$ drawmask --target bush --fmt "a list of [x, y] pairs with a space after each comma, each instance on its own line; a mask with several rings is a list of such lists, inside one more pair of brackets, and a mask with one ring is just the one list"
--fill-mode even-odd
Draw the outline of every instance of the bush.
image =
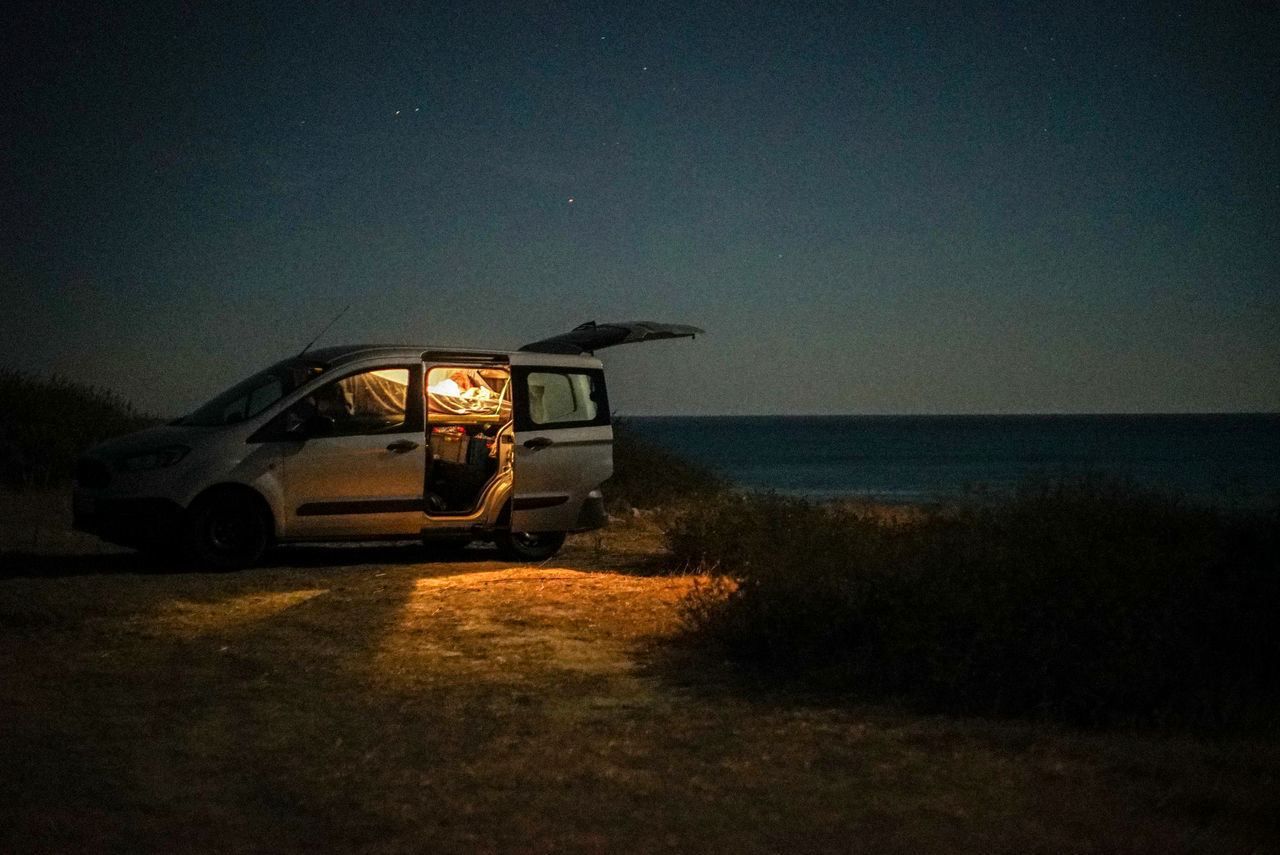
[[667, 538], [676, 560], [726, 575], [730, 584], [700, 588], [685, 606], [686, 619], [694, 636], [726, 646], [737, 657], [814, 677], [870, 696], [899, 697], [924, 707], [957, 712], [1046, 717], [1093, 726], [1142, 721], [1175, 721], [1212, 728], [1262, 721], [1280, 709], [1280, 632], [1271, 622], [1280, 594], [1280, 540], [1277, 516], [1228, 516], [1123, 484], [1090, 480], [1053, 482], [1025, 488], [1004, 502], [924, 513], [912, 521], [893, 523], [837, 508], [771, 496], [729, 497], [686, 513], [671, 524]]
[[87, 448], [106, 438], [142, 428], [157, 421], [139, 413], [127, 402], [115, 394], [57, 376], [46, 378], [0, 368], [0, 484], [12, 487], [44, 486], [70, 480], [77, 459]]
[[614, 512], [635, 508], [667, 507], [710, 497], [726, 489], [725, 482], [712, 472], [656, 444], [635, 435], [624, 419], [615, 419], [613, 424], [614, 440], [613, 455], [615, 472], [603, 487], [610, 510]]

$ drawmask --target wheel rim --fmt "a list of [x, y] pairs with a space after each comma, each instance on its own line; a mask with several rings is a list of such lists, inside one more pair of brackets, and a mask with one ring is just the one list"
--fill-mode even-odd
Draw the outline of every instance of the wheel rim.
[[226, 555], [239, 555], [254, 547], [257, 538], [256, 527], [253, 520], [245, 513], [225, 512], [215, 514], [209, 521], [207, 531], [208, 544], [217, 552]]
[[557, 532], [508, 532], [505, 536], [499, 538], [499, 543], [513, 560], [532, 561], [545, 559], [558, 551], [564, 540], [564, 534]]

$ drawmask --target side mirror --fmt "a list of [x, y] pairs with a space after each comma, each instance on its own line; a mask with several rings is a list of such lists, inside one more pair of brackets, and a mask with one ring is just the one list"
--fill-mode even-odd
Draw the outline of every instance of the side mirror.
[[280, 429], [281, 435], [290, 439], [300, 440], [305, 438], [309, 432], [308, 420], [299, 413], [292, 409], [282, 414]]
[[308, 411], [295, 406], [277, 415], [247, 440], [251, 442], [289, 441], [301, 443], [314, 434], [313, 426], [314, 415], [308, 420]]
[[312, 400], [304, 399], [274, 417], [256, 433], [249, 438], [249, 442], [287, 441], [300, 443], [311, 438], [324, 435], [332, 431], [331, 423], [319, 415]]

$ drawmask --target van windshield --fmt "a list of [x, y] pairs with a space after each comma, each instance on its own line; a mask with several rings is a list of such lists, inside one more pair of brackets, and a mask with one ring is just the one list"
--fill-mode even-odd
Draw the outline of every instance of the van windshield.
[[216, 426], [237, 423], [257, 415], [289, 393], [325, 370], [323, 364], [294, 357], [276, 364], [231, 387], [191, 413], [176, 420], [173, 424], [189, 426]]

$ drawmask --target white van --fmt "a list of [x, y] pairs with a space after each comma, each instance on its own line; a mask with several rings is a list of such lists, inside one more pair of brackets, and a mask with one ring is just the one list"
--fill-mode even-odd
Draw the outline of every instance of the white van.
[[139, 548], [180, 548], [203, 568], [228, 570], [251, 566], [270, 544], [312, 541], [422, 539], [452, 542], [493, 541], [513, 560], [540, 560], [557, 552], [567, 533], [600, 527], [606, 520], [600, 486], [612, 473], [612, 429], [603, 368], [593, 351], [617, 344], [697, 335], [697, 327], [643, 322], [592, 324], [510, 351], [440, 349], [418, 346], [345, 346], [306, 351], [259, 372], [172, 423], [109, 440], [90, 450], [77, 466], [73, 504], [75, 527], [116, 543]]

